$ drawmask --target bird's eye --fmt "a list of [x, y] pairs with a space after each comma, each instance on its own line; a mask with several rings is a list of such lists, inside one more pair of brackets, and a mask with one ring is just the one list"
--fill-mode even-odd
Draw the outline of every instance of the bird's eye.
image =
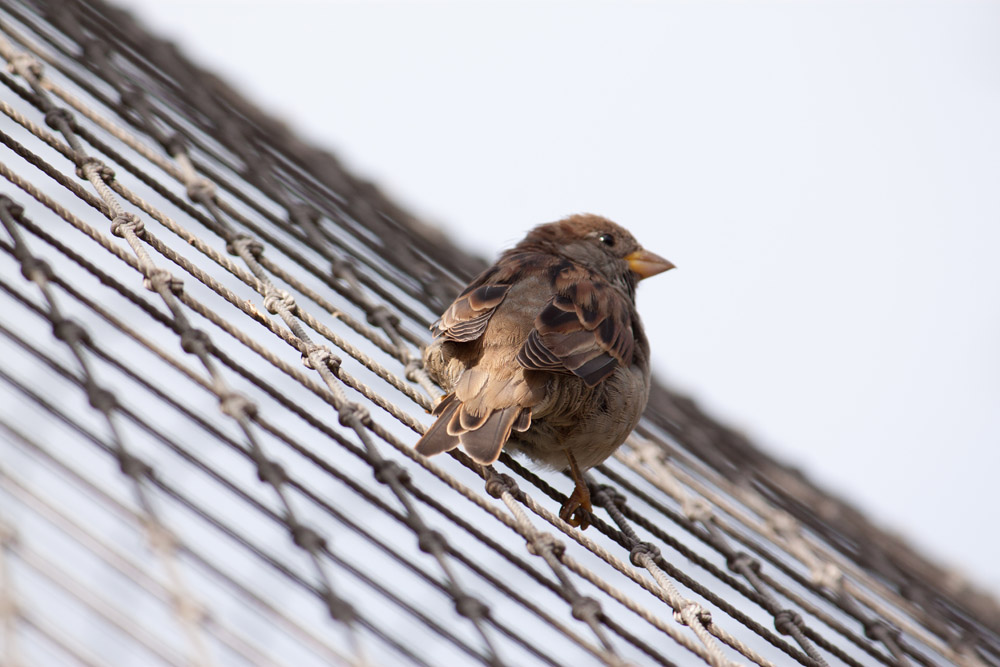
[[615, 238], [610, 234], [602, 234], [597, 238], [600, 242], [610, 247], [615, 245]]

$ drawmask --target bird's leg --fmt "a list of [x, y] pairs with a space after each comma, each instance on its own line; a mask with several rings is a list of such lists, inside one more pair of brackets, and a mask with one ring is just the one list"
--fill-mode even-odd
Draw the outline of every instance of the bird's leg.
[[589, 490], [583, 478], [575, 458], [569, 449], [563, 449], [569, 461], [571, 475], [575, 483], [575, 488], [560, 510], [559, 516], [570, 525], [580, 527], [581, 530], [586, 529], [590, 524], [589, 512], [593, 509]]

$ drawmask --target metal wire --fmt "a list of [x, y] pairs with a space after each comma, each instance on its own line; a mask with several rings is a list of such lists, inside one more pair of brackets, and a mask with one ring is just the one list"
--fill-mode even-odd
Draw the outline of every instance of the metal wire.
[[591, 530], [581, 534], [554, 513], [569, 485], [559, 475], [532, 472], [509, 456], [485, 470], [460, 453], [432, 462], [411, 449], [439, 392], [419, 364], [427, 325], [483, 263], [411, 217], [324, 152], [316, 151], [121, 12], [99, 1], [19, 1], [0, 7], [0, 55], [8, 65], [0, 98], [0, 175], [7, 181], [0, 202], [0, 605], [0, 662], [12, 665], [42, 664], [55, 655], [82, 664], [657, 664], [1000, 665], [1000, 614], [992, 599], [973, 591], [699, 410], [691, 401], [657, 384], [642, 424], [616, 456], [589, 474], [596, 510]]

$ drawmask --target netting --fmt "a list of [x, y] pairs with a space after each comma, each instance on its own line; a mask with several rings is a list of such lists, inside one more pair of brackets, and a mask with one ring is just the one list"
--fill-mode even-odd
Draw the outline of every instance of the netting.
[[0, 657], [4, 665], [419, 664], [999, 665], [1000, 615], [994, 602], [961, 583], [708, 416], [685, 398], [657, 384], [641, 426], [614, 457], [590, 473], [596, 516], [586, 533], [566, 525], [555, 513], [573, 484], [562, 474], [534, 472], [508, 456], [486, 471], [458, 453], [428, 461], [410, 449], [431, 419], [426, 412], [440, 394], [419, 365], [428, 326], [468, 279], [484, 266], [274, 121], [122, 13], [98, 1], [7, 2], [0, 9], [3, 96], [0, 220]]

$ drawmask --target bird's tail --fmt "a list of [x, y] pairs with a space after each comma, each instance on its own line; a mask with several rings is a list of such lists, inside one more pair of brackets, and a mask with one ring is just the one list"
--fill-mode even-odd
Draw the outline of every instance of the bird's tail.
[[430, 456], [451, 450], [461, 444], [468, 455], [481, 465], [489, 465], [496, 461], [512, 430], [526, 430], [530, 424], [531, 409], [513, 406], [493, 411], [486, 415], [479, 417], [470, 414], [454, 393], [450, 393], [436, 406], [433, 412], [438, 418], [418, 442], [415, 447], [418, 452], [426, 456]]
[[489, 465], [496, 461], [504, 445], [510, 436], [512, 428], [521, 408], [517, 406], [512, 406], [493, 412], [477, 429], [467, 431], [460, 436], [463, 447], [468, 455], [482, 465]]
[[439, 417], [434, 423], [424, 434], [415, 446], [416, 451], [426, 456], [431, 456], [449, 451], [459, 445], [459, 437], [448, 432], [448, 424], [456, 414], [457, 410], [461, 407], [461, 402], [457, 400], [454, 393], [448, 393], [435, 407], [432, 414]]

